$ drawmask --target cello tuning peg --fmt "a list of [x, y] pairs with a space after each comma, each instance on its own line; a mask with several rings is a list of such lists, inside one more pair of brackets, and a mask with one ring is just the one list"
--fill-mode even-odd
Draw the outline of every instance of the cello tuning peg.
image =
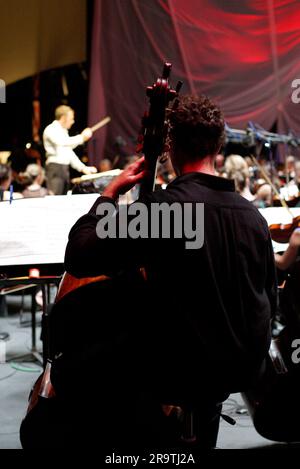
[[162, 77], [163, 79], [167, 79], [169, 78], [172, 66], [173, 65], [169, 62], [165, 62], [163, 69]]

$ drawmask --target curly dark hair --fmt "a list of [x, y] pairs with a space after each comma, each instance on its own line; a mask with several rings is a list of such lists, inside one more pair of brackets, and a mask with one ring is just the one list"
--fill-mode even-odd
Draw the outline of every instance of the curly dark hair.
[[224, 141], [225, 132], [224, 131], [225, 124], [223, 115], [219, 107], [215, 104], [207, 97], [203, 95], [198, 96], [186, 95], [178, 98], [174, 109], [169, 112], [168, 117], [170, 125], [169, 135], [171, 140], [171, 144], [174, 154], [180, 152], [181, 156], [190, 159], [201, 159], [208, 155], [215, 155]]

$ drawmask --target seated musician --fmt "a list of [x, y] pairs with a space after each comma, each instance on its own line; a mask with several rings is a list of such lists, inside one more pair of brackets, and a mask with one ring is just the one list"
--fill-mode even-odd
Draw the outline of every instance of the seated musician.
[[274, 331], [276, 335], [276, 328], [278, 328], [278, 323], [285, 326], [288, 336], [291, 337], [298, 338], [300, 330], [300, 292], [299, 288], [300, 272], [299, 254], [300, 242], [300, 228], [296, 228], [290, 236], [289, 243], [286, 251], [281, 254], [275, 252], [275, 263], [278, 270], [278, 281], [281, 286], [280, 288], [279, 303], [279, 309], [277, 317], [277, 322], [274, 323], [275, 329]]
[[223, 154], [219, 153], [216, 157], [215, 162], [215, 175], [220, 177], [224, 176], [225, 170], [224, 166], [225, 158]]
[[[270, 320], [276, 306], [276, 284], [273, 252], [267, 224], [256, 208], [235, 192], [234, 181], [215, 176], [214, 162], [224, 140], [224, 118], [219, 108], [206, 97], [184, 96], [178, 99], [178, 106], [169, 113], [171, 149], [170, 155], [177, 177], [166, 188], [138, 199], [150, 211], [156, 203], [189, 203], [196, 209], [196, 203], [204, 203], [204, 245], [195, 249], [186, 248], [187, 232], [178, 239], [115, 237], [99, 238], [96, 229], [102, 217], [99, 212], [103, 203], [118, 207], [118, 196], [140, 182], [146, 176], [143, 157], [128, 167], [112, 181], [87, 214], [80, 218], [71, 230], [65, 258], [66, 271], [79, 278], [102, 275], [119, 277], [121, 273], [144, 267], [147, 278], [146, 282], [131, 284], [130, 278], [120, 283], [117, 292], [110, 289], [109, 303], [105, 302], [103, 289], [99, 289], [98, 298], [81, 312], [81, 321], [74, 316], [58, 331], [61, 338], [61, 347], [53, 364], [51, 378], [57, 393], [74, 412], [72, 423], [73, 435], [81, 445], [93, 445], [106, 450], [121, 447], [175, 447], [180, 445], [180, 435], [175, 422], [163, 412], [163, 404], [193, 409], [196, 421], [197, 444], [202, 448], [216, 447], [221, 405], [230, 393], [246, 390], [257, 376], [270, 345]], [[121, 217], [117, 216], [118, 228], [123, 229]]]
[[275, 252], [275, 261], [276, 267], [280, 270], [284, 271], [288, 269], [295, 263], [297, 258], [299, 254], [300, 240], [300, 228], [296, 228], [293, 232], [290, 238], [288, 247], [285, 252], [281, 254]]
[[25, 173], [23, 173], [24, 183], [25, 183], [25, 187], [22, 193], [25, 198], [29, 198], [44, 197], [47, 195], [52, 195], [52, 193], [42, 186], [45, 178], [45, 172], [43, 168], [39, 165], [35, 164], [31, 164], [27, 166]]
[[[286, 187], [286, 191], [290, 198], [295, 197], [293, 198], [299, 197], [300, 183], [300, 161], [296, 161], [294, 165], [294, 177], [289, 183]], [[298, 204], [294, 206], [299, 206], [299, 201]]]
[[292, 155], [290, 155], [286, 157], [286, 174], [290, 180], [296, 177], [296, 168], [295, 157]]
[[271, 206], [272, 204], [272, 189], [270, 185], [266, 183], [263, 183], [257, 190], [255, 194], [255, 199], [254, 197], [253, 204], [258, 208], [266, 208]]
[[237, 192], [242, 196], [248, 200], [253, 201], [256, 197], [251, 193], [250, 186], [250, 178], [249, 167], [246, 161], [242, 156], [238, 155], [230, 155], [226, 158], [225, 165], [225, 173], [229, 179], [233, 179], [235, 182], [235, 187]]
[[11, 197], [13, 200], [23, 198], [22, 194], [21, 194], [17, 192], [10, 193], [10, 187], [12, 183], [12, 171], [9, 165], [0, 164], [0, 202], [3, 201], [9, 201]]
[[112, 162], [107, 158], [105, 158], [100, 161], [98, 169], [99, 172], [104, 172], [112, 170], [113, 168]]

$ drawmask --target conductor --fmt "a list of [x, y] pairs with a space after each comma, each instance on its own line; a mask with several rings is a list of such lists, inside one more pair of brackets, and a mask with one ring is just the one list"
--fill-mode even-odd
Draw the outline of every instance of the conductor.
[[80, 134], [70, 137], [68, 131], [74, 123], [74, 111], [70, 106], [61, 105], [55, 109], [55, 120], [45, 128], [43, 135], [43, 141], [46, 153], [46, 166], [47, 188], [56, 195], [62, 195], [67, 193], [69, 186], [70, 179], [69, 166], [84, 174], [97, 173], [97, 168], [83, 164], [74, 152], [73, 149], [87, 141], [92, 137], [93, 133], [90, 128], [84, 129]]

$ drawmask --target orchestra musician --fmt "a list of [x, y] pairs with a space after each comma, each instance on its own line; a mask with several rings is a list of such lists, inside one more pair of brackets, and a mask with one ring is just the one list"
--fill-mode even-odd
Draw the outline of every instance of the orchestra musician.
[[291, 344], [294, 338], [295, 339], [299, 337], [300, 329], [300, 294], [299, 290], [300, 270], [299, 256], [300, 240], [300, 228], [295, 228], [290, 236], [287, 249], [282, 253], [275, 253], [275, 263], [278, 270], [278, 277], [280, 286], [279, 305], [278, 313], [276, 320], [273, 324], [274, 329], [273, 331], [277, 336], [280, 331], [280, 328], [284, 327], [283, 334]]
[[280, 270], [284, 271], [288, 269], [295, 263], [299, 253], [300, 241], [300, 228], [296, 228], [293, 232], [290, 237], [288, 246], [286, 250], [281, 254], [275, 252], [275, 261], [276, 267]]
[[70, 106], [61, 105], [55, 109], [55, 120], [45, 128], [43, 135], [43, 141], [46, 153], [46, 167], [47, 187], [49, 191], [56, 195], [62, 195], [67, 193], [69, 186], [70, 179], [69, 170], [69, 164], [78, 171], [84, 174], [97, 173], [97, 168], [87, 166], [79, 160], [73, 149], [87, 141], [91, 138], [93, 133], [90, 128], [86, 128], [78, 135], [70, 137], [68, 131], [74, 123], [74, 111]]
[[[276, 307], [277, 290], [273, 251], [267, 224], [256, 208], [235, 192], [234, 181], [215, 176], [215, 157], [219, 153], [224, 137], [224, 118], [219, 108], [205, 96], [183, 96], [178, 99], [177, 107], [169, 112], [170, 157], [177, 176], [167, 187], [138, 199], [149, 211], [154, 204], [165, 203], [169, 206], [175, 202], [192, 204], [194, 217], [196, 204], [204, 203], [204, 245], [197, 249], [186, 249], [186, 233], [180, 239], [115, 237], [99, 239], [96, 228], [101, 217], [99, 209], [103, 203], [113, 204], [118, 211], [118, 197], [146, 177], [143, 158], [129, 166], [111, 182], [87, 214], [80, 218], [70, 231], [65, 260], [66, 271], [78, 278], [100, 275], [117, 276], [122, 272], [142, 267], [148, 280], [137, 287], [133, 285], [111, 294], [111, 309], [102, 309], [103, 291], [99, 292], [99, 300], [92, 310], [82, 311], [82, 319], [77, 334], [67, 325], [60, 331], [68, 345], [53, 360], [51, 379], [56, 392], [74, 412], [71, 422], [73, 442], [108, 449], [138, 445], [142, 448], [180, 446], [180, 439], [175, 422], [163, 412], [164, 404], [192, 409], [195, 415], [199, 448], [212, 448], [216, 446], [222, 402], [233, 392], [245, 391], [257, 377], [269, 348], [271, 335], [270, 321]], [[79, 341], [87, 315], [94, 324], [90, 346], [85, 336], [82, 348]], [[115, 330], [105, 334], [102, 325], [110, 319]], [[113, 306], [118, 299], [122, 304], [122, 311], [116, 311]], [[124, 221], [114, 214], [121, 230]]]
[[296, 173], [295, 162], [296, 164], [295, 157], [292, 155], [290, 155], [286, 157], [286, 167], [285, 169], [287, 180], [290, 180], [294, 178]]
[[235, 182], [235, 187], [237, 192], [242, 196], [248, 200], [253, 201], [256, 197], [251, 193], [250, 186], [250, 176], [249, 167], [245, 159], [241, 155], [232, 155], [227, 156], [225, 163], [224, 169], [226, 174], [229, 179], [233, 179]]
[[290, 182], [290, 184], [292, 184], [296, 186], [298, 190], [298, 194], [295, 195], [297, 195], [299, 194], [300, 186], [300, 161], [296, 161], [294, 165], [294, 177]]
[[14, 199], [12, 200], [23, 198], [23, 195], [20, 193], [11, 191], [12, 185], [12, 171], [10, 166], [8, 165], [0, 164], [0, 202], [3, 201], [9, 201], [10, 199]]

